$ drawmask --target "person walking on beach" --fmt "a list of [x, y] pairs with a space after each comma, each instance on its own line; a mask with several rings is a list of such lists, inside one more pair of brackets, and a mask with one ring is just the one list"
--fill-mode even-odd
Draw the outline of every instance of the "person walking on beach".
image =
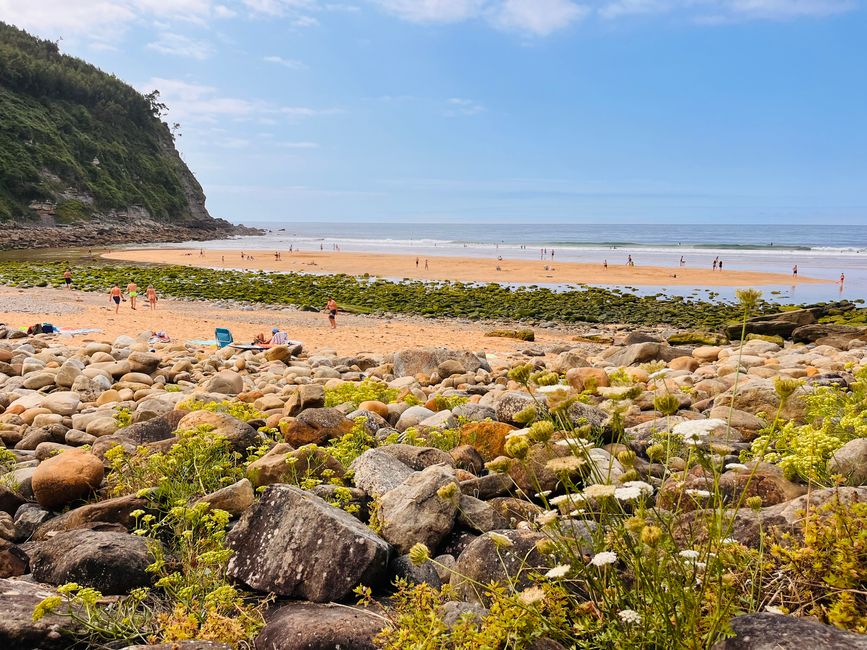
[[415, 262], [416, 269], [418, 269], [419, 265], [419, 259], [420, 258], [416, 257]]
[[428, 270], [429, 266], [427, 257], [425, 260], [425, 264], [424, 266], [425, 270]]
[[680, 265], [682, 268], [685, 264], [685, 260], [683, 256], [681, 256], [680, 261]]
[[713, 269], [711, 270], [715, 271], [717, 270], [718, 262], [718, 258], [715, 258], [713, 261]]
[[156, 310], [157, 296], [156, 291], [152, 285], [148, 285], [146, 292], [146, 298], [151, 311]]
[[71, 290], [72, 288], [72, 276], [71, 271], [68, 267], [64, 272], [63, 276], [66, 288], [66, 289]]
[[797, 278], [798, 270], [798, 269], [797, 265], [794, 265], [792, 269], [792, 274], [795, 279]]
[[628, 255], [627, 263], [626, 265], [632, 267], [630, 266], [634, 266], [634, 264], [633, 259], [631, 255]]
[[122, 292], [118, 284], [114, 283], [110, 291], [109, 298], [110, 303], [113, 302], [115, 303], [115, 313], [118, 314], [119, 312], [119, 306], [121, 302], [122, 298]]
[[338, 306], [336, 302], [333, 297], [329, 297], [326, 305], [326, 309], [328, 313], [328, 317], [331, 329], [336, 329], [336, 317], [338, 309]]
[[720, 259], [718, 263], [719, 269], [721, 272], [723, 269], [723, 261]]
[[606, 270], [607, 270], [608, 266], [607, 259], [605, 259], [603, 263], [603, 269]]
[[131, 304], [131, 308], [136, 311], [136, 301], [138, 293], [138, 288], [136, 283], [133, 281], [128, 284], [127, 288], [127, 292], [129, 296]]

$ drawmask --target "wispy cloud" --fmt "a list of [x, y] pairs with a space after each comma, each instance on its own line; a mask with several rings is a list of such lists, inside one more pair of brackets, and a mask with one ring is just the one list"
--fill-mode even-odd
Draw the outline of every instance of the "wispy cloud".
[[472, 116], [485, 112], [486, 108], [481, 104], [473, 100], [464, 98], [449, 98], [446, 103], [446, 107], [442, 113], [447, 117]]
[[458, 22], [477, 17], [485, 7], [487, 0], [372, 0], [384, 10], [408, 21], [420, 23], [443, 23]]
[[501, 5], [492, 10], [490, 18], [494, 25], [505, 30], [524, 32], [543, 37], [566, 27], [590, 14], [591, 10], [588, 6], [577, 4], [569, 0], [504, 0]]
[[683, 13], [698, 22], [725, 22], [751, 20], [786, 20], [800, 18], [819, 18], [852, 11], [858, 7], [857, 0], [608, 0], [598, 10], [599, 15], [607, 19], [614, 19], [642, 14]]
[[205, 60], [214, 54], [214, 47], [209, 43], [204, 41], [192, 39], [177, 33], [169, 32], [165, 32], [160, 34], [157, 40], [147, 44], [147, 48], [163, 54], [192, 58], [198, 60]]
[[263, 61], [285, 67], [294, 70], [299, 70], [306, 69], [306, 65], [300, 61], [293, 59], [287, 59], [277, 55], [271, 55], [263, 57]]
[[320, 116], [342, 113], [342, 109], [332, 108], [319, 108], [296, 106], [281, 106], [261, 100], [245, 99], [224, 95], [215, 87], [182, 80], [156, 77], [136, 86], [142, 92], [159, 91], [163, 102], [168, 106], [170, 119], [184, 122], [194, 122], [215, 123], [221, 120], [257, 120], [261, 122], [275, 123], [281, 119], [292, 121]]

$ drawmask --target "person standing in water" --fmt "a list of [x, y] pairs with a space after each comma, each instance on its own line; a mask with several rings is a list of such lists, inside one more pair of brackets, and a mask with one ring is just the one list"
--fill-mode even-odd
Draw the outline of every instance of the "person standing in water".
[[326, 309], [328, 313], [328, 317], [331, 329], [336, 329], [336, 317], [338, 309], [338, 306], [336, 302], [333, 297], [329, 297], [326, 305]]
[[121, 302], [122, 298], [122, 292], [118, 284], [114, 283], [110, 291], [109, 296], [109, 301], [115, 303], [115, 313], [118, 314], [119, 312], [119, 306]]
[[127, 292], [129, 296], [131, 304], [131, 308], [136, 311], [136, 301], [138, 293], [138, 289], [137, 284], [132, 280], [127, 287]]
[[156, 310], [157, 296], [156, 291], [152, 285], [148, 285], [146, 292], [146, 298], [149, 305], [151, 311]]

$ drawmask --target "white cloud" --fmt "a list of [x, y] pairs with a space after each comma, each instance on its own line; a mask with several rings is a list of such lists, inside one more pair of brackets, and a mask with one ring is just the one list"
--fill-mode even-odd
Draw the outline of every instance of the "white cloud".
[[464, 98], [449, 98], [446, 103], [446, 107], [443, 113], [446, 117], [473, 116], [485, 112], [485, 107], [481, 104], [473, 100]]
[[527, 32], [539, 36], [547, 36], [553, 32], [564, 28], [588, 15], [592, 11], [588, 6], [576, 4], [570, 0], [505, 0], [492, 12], [492, 22], [501, 29]]
[[208, 42], [195, 40], [173, 32], [165, 32], [160, 34], [157, 40], [148, 44], [147, 48], [163, 54], [178, 56], [200, 60], [204, 60], [210, 57], [214, 53], [214, 49]]
[[314, 0], [243, 0], [243, 4], [251, 10], [252, 12], [272, 16], [282, 16], [289, 12], [294, 11], [315, 9], [318, 3]]
[[478, 16], [484, 7], [486, 0], [372, 0], [386, 11], [411, 22], [426, 23], [446, 23], [463, 21]]
[[236, 11], [224, 5], [218, 5], [214, 7], [214, 15], [220, 18], [231, 18], [237, 15]]
[[320, 24], [319, 20], [312, 16], [306, 15], [302, 15], [292, 21], [292, 25], [299, 28], [314, 27]]
[[747, 20], [780, 20], [800, 18], [823, 17], [850, 11], [858, 7], [856, 0], [608, 0], [597, 10], [600, 16], [610, 19], [619, 18], [631, 15], [680, 12], [690, 16], [700, 23], [722, 23]]
[[277, 55], [271, 55], [263, 57], [263, 61], [285, 67], [289, 69], [298, 70], [306, 69], [306, 65], [300, 61], [293, 59], [287, 59]]
[[320, 109], [308, 107], [284, 107], [260, 100], [244, 99], [222, 95], [216, 87], [181, 80], [155, 77], [144, 83], [136, 86], [141, 92], [160, 91], [160, 100], [168, 106], [170, 119], [181, 122], [198, 122], [215, 123], [222, 119], [239, 120], [256, 120], [262, 122], [276, 123], [276, 119], [294, 120], [341, 113], [341, 110], [332, 108]]

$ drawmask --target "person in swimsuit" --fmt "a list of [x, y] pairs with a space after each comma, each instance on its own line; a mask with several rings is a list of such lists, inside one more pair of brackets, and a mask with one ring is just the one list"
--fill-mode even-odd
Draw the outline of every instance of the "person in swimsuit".
[[110, 290], [109, 299], [110, 303], [113, 302], [115, 303], [115, 314], [119, 313], [119, 306], [121, 302], [122, 298], [122, 292], [117, 283], [116, 282]]
[[72, 287], [72, 275], [70, 269], [66, 269], [63, 275], [65, 283], [67, 289], [71, 289]]
[[326, 307], [328, 314], [329, 321], [332, 329], [336, 329], [336, 317], [338, 309], [338, 306], [335, 300], [331, 297], [329, 297]]
[[156, 310], [157, 296], [156, 291], [152, 285], [148, 285], [146, 292], [146, 298], [151, 310]]
[[130, 282], [127, 287], [127, 292], [129, 296], [131, 304], [131, 308], [136, 311], [136, 300], [138, 293], [138, 288], [136, 282]]
[[794, 265], [792, 270], [792, 274], [794, 278], [797, 278], [798, 270], [798, 269], [797, 265]]

